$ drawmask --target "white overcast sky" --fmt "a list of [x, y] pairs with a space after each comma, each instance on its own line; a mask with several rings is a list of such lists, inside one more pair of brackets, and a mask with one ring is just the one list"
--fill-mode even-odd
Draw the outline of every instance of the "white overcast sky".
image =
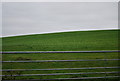
[[113, 29], [117, 29], [118, 27], [118, 3], [116, 2], [3, 2], [2, 5], [2, 36], [14, 36], [18, 35], [35, 34], [48, 33], [55, 32], [74, 31], [93, 30]]

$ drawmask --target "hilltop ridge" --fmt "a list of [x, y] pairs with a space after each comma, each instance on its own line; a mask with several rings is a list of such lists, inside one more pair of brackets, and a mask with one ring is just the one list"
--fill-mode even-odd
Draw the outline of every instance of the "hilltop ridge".
[[73, 51], [90, 50], [117, 50], [118, 48], [118, 31], [120, 30], [96, 30], [94, 31], [82, 31], [66, 32], [57, 33], [45, 34], [41, 34], [27, 35], [21, 36], [7, 37], [3, 37], [2, 39], [3, 43], [2, 41], [3, 47], [2, 45], [3, 51]]

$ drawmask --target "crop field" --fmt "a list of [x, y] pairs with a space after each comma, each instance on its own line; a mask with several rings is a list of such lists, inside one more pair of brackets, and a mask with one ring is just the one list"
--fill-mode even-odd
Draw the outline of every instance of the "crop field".
[[[67, 32], [57, 33], [45, 34], [27, 35], [23, 36], [5, 37], [2, 38], [2, 51], [82, 51], [108, 50], [118, 50], [118, 31], [120, 30], [98, 30], [96, 31], [83, 31]], [[2, 56], [2, 60], [4, 61], [8, 61], [10, 60], [15, 61], [19, 61], [40, 60], [71, 60], [90, 59], [118, 59], [118, 53], [52, 53], [50, 54], [45, 53], [41, 54], [3, 54]], [[118, 66], [118, 61], [83, 61], [79, 62], [50, 62], [30, 63], [3, 63], [3, 69], [46, 69], [51, 68], [49, 69], [56, 68], [74, 68], [93, 67], [114, 67]], [[3, 72], [3, 75], [11, 75], [32, 74], [42, 74], [61, 73], [71, 73], [90, 72], [108, 72], [117, 71], [119, 70], [114, 68], [110, 69], [104, 68], [102, 69], [91, 69], [71, 70], [58, 70], [38, 71], [9, 71]], [[106, 74], [85, 74], [67, 75], [63, 75], [35, 76], [15, 76], [17, 77], [12, 76], [8, 77], [9, 76], [4, 76], [3, 79], [13, 79], [11, 80], [18, 79], [44, 79], [63, 78], [69, 78], [88, 77], [93, 77], [108, 76], [112, 76], [119, 75], [114, 73], [109, 74], [105, 73]], [[79, 80], [82, 81], [119, 81], [119, 78], [112, 78], [108, 79], [99, 79]]]

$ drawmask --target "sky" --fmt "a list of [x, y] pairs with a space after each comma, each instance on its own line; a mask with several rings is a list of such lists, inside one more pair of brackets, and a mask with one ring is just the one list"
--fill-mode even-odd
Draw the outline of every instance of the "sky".
[[76, 31], [95, 30], [117, 29], [118, 29], [118, 3], [116, 2], [3, 2], [2, 5], [2, 35], [3, 37], [21, 35], [33, 34], [52, 33], [57, 32]]
[[120, 0], [1, 0], [1, 2], [119, 2]]

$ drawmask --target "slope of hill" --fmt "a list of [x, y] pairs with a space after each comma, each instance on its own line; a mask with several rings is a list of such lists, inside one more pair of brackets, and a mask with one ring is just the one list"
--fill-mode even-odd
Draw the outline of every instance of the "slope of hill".
[[[81, 50], [117, 50], [118, 48], [118, 31], [120, 30], [101, 30], [97, 31], [80, 31], [72, 32], [56, 33], [48, 34], [28, 35], [24, 36], [8, 37], [2, 38], [3, 42], [3, 51], [55, 51], [62, 51]], [[118, 59], [118, 53], [68, 53], [60, 53], [62, 54], [55, 53], [53, 54], [3, 54], [2, 56], [2, 60], [5, 61], [14, 61], [33, 60], [71, 60], [90, 59]], [[58, 62], [32, 63], [3, 63], [2, 66], [3, 69], [39, 69], [58, 68], [75, 68], [94, 67], [117, 67], [119, 62], [116, 60], [114, 61], [93, 61], [73, 62]], [[114, 68], [109, 69], [103, 68], [99, 69], [90, 69], [70, 70], [66, 70], [40, 71], [14, 71], [3, 71], [2, 74], [5, 75], [12, 75], [31, 74], [41, 74], [60, 73], [71, 73], [90, 72], [105, 72], [118, 71], [118, 69]], [[81, 75], [68, 75], [48, 76], [32, 76], [16, 77], [12, 76], [8, 77], [7, 76], [1, 77], [4, 79], [2, 80], [28, 79], [44, 79], [63, 78], [70, 78], [89, 77], [94, 77], [113, 76], [118, 76], [118, 74], [85, 74]], [[80, 80], [83, 81], [118, 81], [118, 78], [112, 78], [108, 79], [104, 78], [106, 79], [96, 79]]]
[[3, 51], [65, 51], [70, 51], [75, 50], [73, 51], [88, 50], [117, 50], [118, 48], [118, 31], [120, 30], [98, 30], [94, 31], [83, 31], [67, 32], [60, 33], [44, 34], [28, 35], [23, 36], [7, 37], [2, 38], [2, 44]]

